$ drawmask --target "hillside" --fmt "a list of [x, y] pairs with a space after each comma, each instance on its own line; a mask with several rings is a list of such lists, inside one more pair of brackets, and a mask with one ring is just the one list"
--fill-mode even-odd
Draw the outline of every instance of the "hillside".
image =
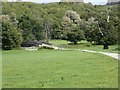
[[[84, 30], [86, 36], [85, 28], [86, 24], [91, 18], [95, 19], [104, 15], [104, 18], [106, 18], [108, 6], [94, 5], [90, 4], [78, 3], [56, 3], [40, 4], [25, 2], [16, 2], [12, 3], [8, 2], [4, 2], [3, 4], [2, 2], [2, 14], [1, 16], [4, 22], [5, 21], [7, 20], [7, 23], [4, 24], [10, 24], [9, 26], [14, 27], [18, 30], [15, 32], [19, 31], [19, 34], [22, 36], [20, 40], [19, 41], [23, 40], [21, 41], [23, 42], [29, 40], [46, 40], [46, 32], [47, 32], [47, 38], [52, 39], [66, 39], [62, 37], [64, 32], [63, 29], [62, 21], [63, 23], [63, 18], [65, 15], [66, 11], [67, 11], [71, 10], [77, 13], [80, 17], [82, 26], [81, 25], [81, 30]], [[117, 13], [117, 5], [113, 5], [110, 10], [115, 12], [110, 12], [111, 18], [110, 17], [112, 23], [116, 24], [115, 28], [116, 28], [118, 20]], [[49, 26], [49, 31], [47, 31], [45, 30], [45, 25]], [[9, 23], [12, 23], [12, 26], [11, 24]], [[5, 27], [5, 26], [6, 25], [2, 26]], [[86, 37], [87, 38], [88, 34]], [[101, 19], [102, 21], [102, 18]]]
[[59, 2], [82, 2], [83, 3], [85, 1], [81, 0], [62, 0]]

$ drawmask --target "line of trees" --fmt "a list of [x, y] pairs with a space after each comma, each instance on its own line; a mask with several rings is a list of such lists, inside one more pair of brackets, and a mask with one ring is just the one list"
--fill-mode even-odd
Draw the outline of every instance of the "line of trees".
[[119, 19], [117, 15], [118, 15], [117, 5], [114, 5], [110, 6], [110, 9], [111, 10], [109, 14], [110, 15], [109, 22], [107, 22], [108, 11], [107, 13], [107, 11], [109, 8], [106, 4], [106, 6], [93, 5], [89, 3], [90, 4], [78, 3], [53, 3], [45, 4], [25, 3], [17, 3], [3, 2], [2, 4], [3, 10], [2, 14], [0, 17], [1, 20], [2, 18], [2, 28], [3, 32], [2, 37], [2, 48], [6, 50], [9, 50], [14, 48], [18, 48], [22, 45], [21, 44], [27, 41], [32, 41], [36, 40], [38, 41], [40, 40], [48, 42], [50, 38], [51, 39], [62, 39], [67, 40], [75, 44], [77, 44], [78, 41], [82, 40], [86, 40], [90, 42], [94, 42], [96, 44], [101, 44], [108, 47], [108, 45], [116, 44], [118, 39], [118, 29]]

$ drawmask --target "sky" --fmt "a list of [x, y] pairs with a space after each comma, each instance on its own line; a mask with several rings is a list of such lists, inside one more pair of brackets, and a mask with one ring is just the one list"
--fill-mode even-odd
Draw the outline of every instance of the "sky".
[[[102, 5], [106, 4], [108, 0], [82, 0], [86, 3], [91, 2], [91, 3], [99, 5], [101, 4]], [[39, 3], [44, 3], [55, 2], [59, 2], [61, 0], [23, 0], [21, 1], [26, 1]], [[7, 0], [10, 1], [17, 1], [15, 0]], [[115, 0], [111, 0], [109, 1], [113, 1]], [[118, 1], [120, 0], [116, 0], [114, 1]]]

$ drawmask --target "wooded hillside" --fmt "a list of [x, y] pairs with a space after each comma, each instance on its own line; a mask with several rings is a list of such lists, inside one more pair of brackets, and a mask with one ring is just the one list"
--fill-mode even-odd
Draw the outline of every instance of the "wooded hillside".
[[[2, 38], [3, 42], [2, 47], [3, 45], [3, 49], [10, 49], [18, 47], [20, 47], [21, 43], [22, 43], [28, 40], [42, 40], [47, 42], [50, 39], [63, 39], [68, 40], [72, 42], [77, 43], [77, 41], [84, 39], [91, 42], [93, 41], [97, 44], [101, 44], [105, 43], [110, 44], [116, 44], [118, 39], [118, 25], [119, 21], [118, 14], [118, 7], [117, 5], [105, 6], [93, 5], [90, 3], [86, 4], [82, 3], [61, 3], [63, 2], [57, 3], [41, 4], [22, 2], [17, 3], [17, 2], [12, 3], [8, 2], [4, 2], [3, 4], [2, 2], [2, 14], [0, 17], [2, 20], [3, 33]], [[79, 23], [74, 22], [76, 16], [73, 12], [77, 13], [77, 16], [80, 18]], [[66, 14], [68, 11], [72, 11], [68, 14], [69, 17], [65, 19]], [[62, 23], [67, 23], [67, 25], [66, 26]], [[108, 20], [107, 21], [109, 15], [109, 23]], [[74, 38], [75, 36], [74, 40], [70, 40]], [[102, 35], [103, 33], [104, 37]]]

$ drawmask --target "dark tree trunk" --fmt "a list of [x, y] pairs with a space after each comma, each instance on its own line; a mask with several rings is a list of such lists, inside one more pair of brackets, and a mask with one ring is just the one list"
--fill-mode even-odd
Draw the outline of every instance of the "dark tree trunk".
[[78, 42], [74, 42], [75, 46], [77, 43]]
[[108, 44], [104, 43], [106, 44], [103, 44], [103, 49], [109, 49], [109, 48]]

